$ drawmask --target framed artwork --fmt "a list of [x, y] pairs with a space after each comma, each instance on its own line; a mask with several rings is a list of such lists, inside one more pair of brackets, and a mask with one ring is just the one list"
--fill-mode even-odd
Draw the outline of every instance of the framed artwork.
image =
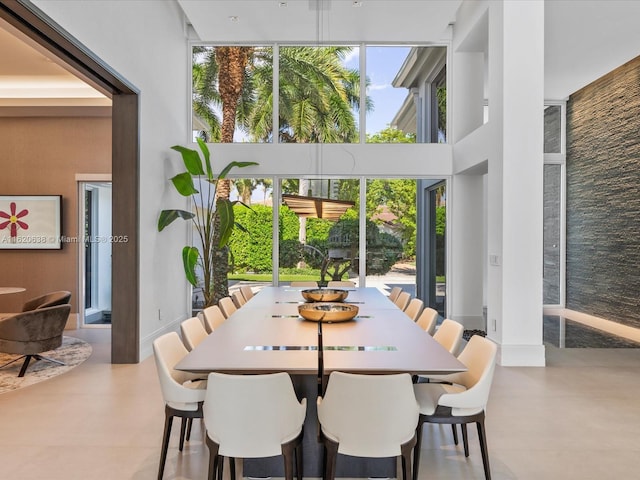
[[0, 197], [0, 249], [62, 249], [62, 234], [61, 230], [62, 220], [62, 195], [9, 195]]

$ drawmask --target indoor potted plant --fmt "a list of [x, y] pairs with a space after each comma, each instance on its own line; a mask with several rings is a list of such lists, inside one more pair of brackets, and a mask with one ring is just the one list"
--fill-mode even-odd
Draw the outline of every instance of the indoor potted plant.
[[197, 268], [201, 269], [204, 307], [210, 306], [214, 300], [212, 271], [217, 252], [226, 246], [234, 227], [245, 229], [234, 221], [233, 205], [240, 201], [231, 201], [227, 198], [218, 198], [216, 194], [218, 181], [222, 180], [235, 167], [244, 167], [258, 164], [254, 162], [231, 162], [224, 167], [219, 175], [215, 176], [211, 165], [209, 149], [204, 141], [198, 138], [197, 142], [202, 155], [196, 150], [177, 145], [170, 148], [181, 154], [186, 171], [178, 174], [171, 178], [174, 188], [183, 196], [192, 198], [194, 208], [192, 212], [178, 209], [161, 210], [158, 222], [158, 231], [161, 231], [177, 219], [191, 220], [200, 241], [200, 246], [188, 245], [182, 249], [183, 266], [187, 280], [194, 286], [198, 286]]

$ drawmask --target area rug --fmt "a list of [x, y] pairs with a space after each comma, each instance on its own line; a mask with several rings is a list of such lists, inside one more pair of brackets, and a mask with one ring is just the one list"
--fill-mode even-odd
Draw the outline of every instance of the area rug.
[[[92, 353], [91, 345], [80, 339], [64, 335], [62, 344], [58, 349], [42, 353], [40, 355], [62, 361], [66, 365], [61, 365], [44, 360], [38, 361], [32, 358], [24, 377], [17, 377], [24, 360], [21, 359], [0, 369], [0, 394], [38, 383], [69, 371], [84, 362]], [[20, 356], [18, 355], [0, 353], [0, 366]]]

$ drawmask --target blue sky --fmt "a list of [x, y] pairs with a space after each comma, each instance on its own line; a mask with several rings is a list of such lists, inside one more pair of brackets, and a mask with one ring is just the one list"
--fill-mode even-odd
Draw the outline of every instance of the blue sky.
[[[407, 88], [394, 88], [391, 84], [411, 47], [367, 47], [366, 67], [370, 85], [367, 93], [373, 99], [374, 109], [367, 115], [366, 128], [368, 134], [379, 132], [388, 126], [407, 96]], [[347, 58], [345, 63], [350, 68], [359, 68], [359, 54], [358, 49], [354, 49], [352, 55]]]

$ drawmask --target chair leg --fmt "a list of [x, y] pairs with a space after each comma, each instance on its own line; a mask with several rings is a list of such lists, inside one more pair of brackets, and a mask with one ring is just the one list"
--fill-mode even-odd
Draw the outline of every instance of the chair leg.
[[303, 480], [303, 445], [301, 441], [300, 444], [296, 447], [295, 451], [296, 463], [296, 468], [297, 480]]
[[469, 457], [468, 435], [467, 430], [467, 426], [465, 423], [461, 424], [463, 443], [465, 457]]
[[219, 456], [219, 458], [217, 466], [218, 466], [217, 477], [218, 480], [222, 480], [223, 476], [224, 468], [224, 457]]
[[284, 468], [285, 480], [293, 480], [294, 476], [294, 464], [295, 450], [295, 446], [290, 443], [282, 446], [282, 453], [284, 460]]
[[490, 468], [489, 461], [486, 438], [486, 434], [483, 419], [481, 419], [475, 423], [477, 423], [477, 427], [479, 440], [481, 451], [485, 476], [485, 480], [491, 480]]
[[416, 432], [416, 444], [414, 448], [413, 459], [413, 470], [412, 479], [417, 480], [418, 478], [421, 450], [422, 437], [424, 421], [422, 416], [420, 416], [417, 427]]
[[231, 457], [229, 457], [230, 475], [230, 479], [232, 480], [236, 480], [236, 477], [235, 458]]
[[451, 424], [452, 428], [453, 436], [455, 445], [458, 445], [459, 441], [458, 440], [457, 428], [456, 424]]
[[161, 453], [158, 475], [158, 480], [162, 480], [165, 466], [169, 442], [171, 431], [172, 426], [173, 416], [166, 412], [165, 413], [165, 422], [163, 439]]
[[[207, 434], [205, 442], [209, 450], [208, 476], [207, 475], [208, 480], [215, 480], [215, 476], [217, 471], [222, 470], [221, 462], [218, 453], [219, 445], [211, 440]], [[217, 467], [220, 465], [220, 468]]]
[[20, 360], [21, 360], [26, 357], [26, 355], [22, 355], [2, 365], [0, 365], [0, 368], [4, 368], [4, 367], [16, 362]]
[[189, 418], [188, 419], [187, 424], [186, 441], [190, 441], [191, 429], [192, 431], [193, 418], [191, 417]]
[[48, 357], [43, 356], [38, 354], [36, 354], [32, 356], [37, 359], [35, 360], [44, 360], [61, 365], [66, 365], [65, 363], [59, 360]]
[[24, 377], [25, 374], [28, 366], [32, 357], [32, 355], [26, 355], [25, 358], [24, 362], [19, 373], [18, 377]]
[[186, 431], [186, 427], [188, 419], [184, 417], [182, 417], [180, 434], [179, 447], [179, 451], [182, 452], [183, 450]]
[[336, 465], [338, 449], [338, 443], [332, 441], [326, 438], [325, 437], [324, 441], [326, 457], [325, 460], [325, 471], [324, 480], [334, 480], [336, 471]]
[[411, 468], [411, 456], [415, 449], [417, 442], [417, 435], [414, 433], [414, 437], [408, 442], [402, 445], [401, 444], [402, 467], [403, 480], [409, 480], [413, 478]]
[[302, 444], [304, 433], [302, 429], [298, 436], [286, 443], [281, 445], [281, 452], [284, 459], [284, 471], [286, 480], [293, 480], [294, 476], [294, 464], [297, 475], [297, 480], [302, 480]]

